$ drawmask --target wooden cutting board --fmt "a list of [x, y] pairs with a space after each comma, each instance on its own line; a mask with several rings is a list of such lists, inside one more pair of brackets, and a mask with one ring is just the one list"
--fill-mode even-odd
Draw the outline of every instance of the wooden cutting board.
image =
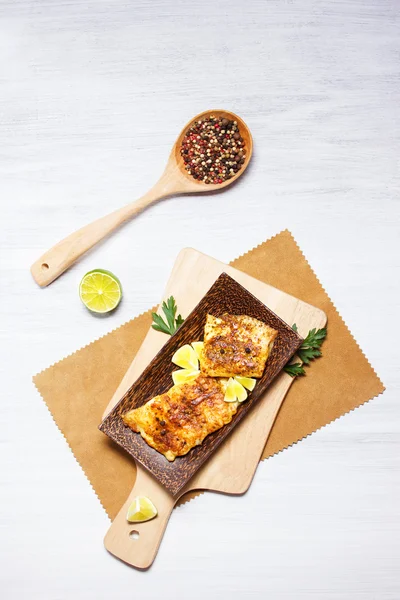
[[[178, 496], [172, 496], [141, 466], [137, 464], [137, 475], [134, 488], [111, 525], [105, 537], [104, 544], [108, 551], [130, 565], [143, 569], [148, 568], [153, 562], [174, 505], [187, 492], [197, 490], [209, 490], [233, 494], [242, 494], [249, 488], [278, 411], [293, 380], [289, 375], [281, 373], [246, 418], [235, 428], [231, 434], [181, 492]], [[326, 316], [324, 312], [304, 302], [193, 249], [183, 249], [178, 256], [165, 290], [163, 298], [173, 295], [183, 316], [188, 315], [223, 271], [227, 273], [252, 293], [290, 325], [296, 323], [301, 336], [305, 337], [311, 328], [322, 328], [326, 323]], [[141, 347], [106, 409], [104, 416], [113, 408], [167, 340], [165, 334], [150, 329]], [[158, 508], [158, 516], [151, 521], [132, 525], [126, 521], [127, 510], [134, 497], [139, 495], [148, 496]]]

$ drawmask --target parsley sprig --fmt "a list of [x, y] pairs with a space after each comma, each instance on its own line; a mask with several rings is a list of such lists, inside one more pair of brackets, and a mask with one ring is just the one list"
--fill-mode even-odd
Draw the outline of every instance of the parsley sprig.
[[176, 302], [173, 296], [170, 296], [167, 300], [162, 303], [162, 309], [165, 315], [165, 319], [161, 316], [156, 313], [152, 312], [152, 320], [153, 318], [152, 328], [156, 330], [169, 335], [173, 335], [178, 328], [184, 321], [181, 315], [176, 316], [177, 311], [177, 307]]
[[302, 376], [306, 374], [306, 373], [301, 363], [296, 363], [292, 364], [288, 364], [284, 367], [284, 371], [290, 375], [291, 377]]
[[[327, 334], [327, 328], [318, 329], [314, 328], [309, 331], [301, 346], [297, 352], [297, 355], [304, 365], [309, 365], [311, 361], [322, 355], [320, 348]], [[304, 367], [301, 363], [293, 363], [291, 364], [287, 364], [284, 368], [285, 372], [286, 372], [293, 377], [297, 376], [301, 376], [306, 374]], [[296, 333], [298, 330], [296, 324], [293, 324], [292, 328]]]

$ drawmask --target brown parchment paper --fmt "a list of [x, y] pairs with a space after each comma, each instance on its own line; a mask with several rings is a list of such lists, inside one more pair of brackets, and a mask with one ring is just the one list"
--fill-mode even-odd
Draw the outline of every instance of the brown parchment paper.
[[[313, 362], [305, 377], [300, 378], [292, 385], [275, 422], [264, 451], [262, 459], [268, 458], [381, 393], [384, 386], [360, 349], [290, 233], [286, 230], [233, 261], [230, 265], [324, 310], [328, 318], [328, 335], [323, 345], [323, 357]], [[97, 429], [104, 410], [139, 348], [151, 324], [150, 310], [36, 375], [34, 381], [53, 417], [110, 518], [113, 519], [133, 487], [136, 471], [135, 464], [129, 456]], [[188, 494], [184, 501], [197, 494]]]

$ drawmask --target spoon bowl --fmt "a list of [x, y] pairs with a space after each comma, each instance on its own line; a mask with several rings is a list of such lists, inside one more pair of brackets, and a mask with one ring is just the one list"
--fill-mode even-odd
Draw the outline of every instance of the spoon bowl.
[[[243, 120], [234, 113], [220, 109], [205, 111], [197, 115], [186, 124], [179, 135], [171, 151], [165, 170], [156, 184], [143, 196], [137, 200], [101, 218], [71, 234], [54, 246], [39, 258], [31, 267], [32, 276], [41, 287], [47, 286], [58, 277], [86, 252], [122, 224], [151, 205], [168, 196], [180, 194], [210, 192], [223, 189], [235, 182], [245, 171], [252, 157], [252, 137], [249, 129]], [[215, 184], [207, 184], [194, 178], [185, 168], [185, 164], [180, 152], [183, 139], [187, 131], [194, 122], [212, 115], [237, 121], [241, 135], [245, 143], [246, 155], [245, 160], [238, 172], [229, 179], [221, 183]]]
[[[184, 126], [173, 147], [170, 157], [170, 162], [175, 161], [180, 171], [184, 176], [187, 181], [196, 186], [196, 192], [208, 192], [223, 189], [235, 182], [245, 171], [249, 163], [252, 156], [253, 145], [251, 133], [245, 122], [237, 115], [228, 111], [218, 109], [205, 111], [197, 115]], [[207, 184], [202, 181], [195, 180], [185, 168], [185, 164], [180, 153], [180, 149], [185, 135], [189, 128], [197, 121], [208, 117], [212, 115], [221, 118], [225, 118], [232, 121], [236, 121], [239, 127], [240, 133], [245, 143], [246, 155], [245, 160], [240, 170], [231, 178], [219, 184]]]

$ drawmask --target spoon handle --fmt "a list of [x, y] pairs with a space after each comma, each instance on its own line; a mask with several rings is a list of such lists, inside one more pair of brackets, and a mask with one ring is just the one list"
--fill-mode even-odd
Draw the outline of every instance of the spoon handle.
[[82, 255], [126, 221], [141, 212], [147, 207], [160, 199], [173, 193], [180, 192], [166, 172], [155, 186], [141, 198], [85, 226], [62, 240], [45, 253], [31, 266], [31, 274], [40, 287], [44, 287], [50, 284], [75, 262]]
[[67, 269], [81, 256], [87, 251], [117, 228], [128, 219], [140, 212], [149, 205], [157, 200], [159, 197], [149, 197], [146, 195], [135, 202], [113, 212], [83, 227], [62, 240], [45, 253], [32, 265], [31, 270], [32, 275], [36, 282], [42, 287], [47, 286], [63, 273]]

